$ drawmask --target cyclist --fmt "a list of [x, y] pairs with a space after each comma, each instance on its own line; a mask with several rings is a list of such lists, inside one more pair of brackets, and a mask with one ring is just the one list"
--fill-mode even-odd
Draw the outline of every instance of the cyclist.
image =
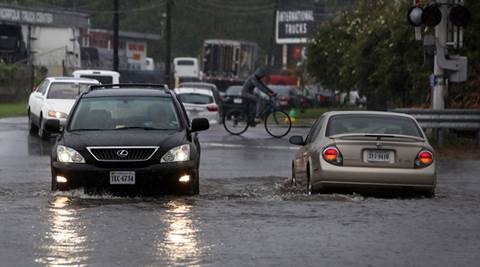
[[258, 67], [254, 73], [248, 77], [243, 86], [242, 93], [242, 97], [248, 100], [246, 102], [248, 109], [250, 113], [248, 119], [250, 125], [255, 127], [255, 118], [259, 116], [260, 108], [260, 97], [254, 93], [254, 89], [257, 88], [263, 92], [271, 97], [275, 97], [277, 94], [270, 89], [262, 82], [262, 78], [266, 77], [266, 69], [263, 67]]

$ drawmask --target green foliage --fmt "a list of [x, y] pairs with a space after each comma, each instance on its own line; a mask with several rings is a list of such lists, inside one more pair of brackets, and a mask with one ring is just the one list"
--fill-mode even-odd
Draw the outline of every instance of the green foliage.
[[308, 70], [324, 87], [335, 90], [346, 91], [357, 89], [369, 99], [369, 107], [376, 109], [384, 109], [388, 106], [403, 106], [422, 101], [428, 91], [427, 76], [429, 71], [423, 67], [423, 49], [418, 43], [414, 41], [413, 30], [406, 22], [405, 15], [409, 2], [360, 0], [356, 9], [339, 13], [334, 20], [321, 26], [313, 41], [309, 44], [307, 66]]

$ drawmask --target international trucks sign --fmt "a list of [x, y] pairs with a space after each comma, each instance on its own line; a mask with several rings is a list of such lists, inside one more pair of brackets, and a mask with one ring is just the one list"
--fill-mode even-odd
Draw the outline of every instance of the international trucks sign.
[[312, 10], [278, 10], [276, 16], [276, 40], [277, 44], [295, 44], [306, 43], [309, 36], [313, 31], [316, 26], [315, 19], [315, 12]]

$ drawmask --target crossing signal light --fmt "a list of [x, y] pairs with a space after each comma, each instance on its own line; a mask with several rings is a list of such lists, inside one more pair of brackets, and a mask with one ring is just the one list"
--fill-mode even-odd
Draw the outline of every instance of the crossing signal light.
[[[435, 27], [441, 22], [442, 18], [442, 13], [440, 9], [440, 4], [433, 4], [423, 8], [419, 6], [414, 6], [410, 8], [407, 17], [410, 24], [415, 27], [425, 26], [430, 27]], [[468, 25], [471, 20], [471, 15], [468, 9], [462, 5], [455, 5], [451, 9], [448, 17], [453, 25], [460, 27], [464, 27]]]

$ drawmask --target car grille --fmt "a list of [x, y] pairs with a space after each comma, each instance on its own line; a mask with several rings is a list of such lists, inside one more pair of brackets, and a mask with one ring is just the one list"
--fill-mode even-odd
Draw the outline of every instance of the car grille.
[[158, 147], [151, 146], [147, 147], [87, 147], [88, 150], [94, 158], [98, 161], [118, 162], [119, 161], [131, 162], [136, 161], [146, 161], [150, 159], [155, 153], [158, 149]]

